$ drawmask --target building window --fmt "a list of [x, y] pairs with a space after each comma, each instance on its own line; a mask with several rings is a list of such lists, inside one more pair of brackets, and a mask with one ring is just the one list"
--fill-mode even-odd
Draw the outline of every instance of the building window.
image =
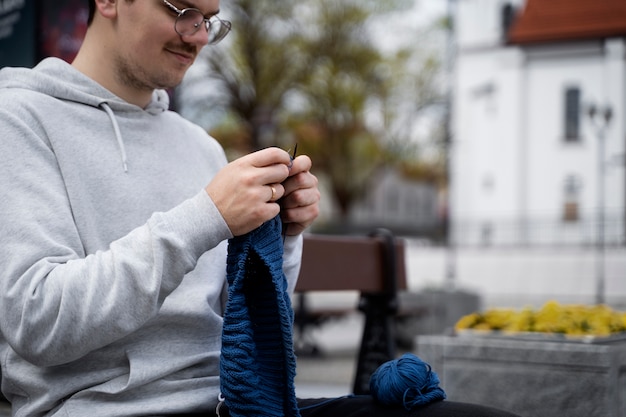
[[564, 116], [565, 140], [568, 142], [576, 142], [580, 140], [580, 115], [581, 111], [580, 102], [581, 93], [579, 87], [570, 87], [565, 90], [565, 112]]
[[515, 19], [516, 15], [516, 10], [514, 6], [509, 3], [505, 3], [501, 9], [501, 21], [502, 39], [508, 39], [508, 34], [511, 27]]
[[579, 204], [581, 185], [581, 179], [576, 175], [573, 174], [566, 177], [563, 185], [564, 199], [563, 214], [562, 219], [566, 222], [577, 222], [579, 219]]

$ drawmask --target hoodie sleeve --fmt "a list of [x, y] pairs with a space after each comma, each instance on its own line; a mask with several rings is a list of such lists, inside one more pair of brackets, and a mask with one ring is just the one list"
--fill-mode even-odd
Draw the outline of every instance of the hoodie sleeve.
[[28, 115], [5, 111], [0, 107], [0, 256], [0, 329], [4, 338], [18, 354], [36, 365], [51, 366], [67, 363], [130, 334], [156, 315], [165, 298], [179, 285], [186, 273], [192, 270], [202, 254], [232, 235], [213, 203], [204, 190], [168, 211], [154, 213], [145, 223], [111, 243], [109, 248], [87, 255], [73, 220], [72, 208], [68, 201], [63, 178], [53, 151], [46, 139], [46, 135]]
[[300, 270], [303, 246], [303, 235], [301, 234], [297, 236], [287, 236], [285, 239], [283, 261], [283, 270], [288, 282], [288, 290], [289, 294], [293, 295], [299, 274]]

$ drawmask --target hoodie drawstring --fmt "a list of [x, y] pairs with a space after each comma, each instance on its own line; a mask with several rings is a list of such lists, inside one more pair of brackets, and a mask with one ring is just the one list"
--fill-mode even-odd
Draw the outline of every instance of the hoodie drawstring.
[[112, 123], [118, 145], [120, 149], [124, 171], [128, 173], [127, 160], [127, 156], [125, 147], [124, 143], [119, 127], [118, 123], [112, 110], [107, 103], [103, 102], [104, 103], [100, 103], [100, 107], [107, 113]]

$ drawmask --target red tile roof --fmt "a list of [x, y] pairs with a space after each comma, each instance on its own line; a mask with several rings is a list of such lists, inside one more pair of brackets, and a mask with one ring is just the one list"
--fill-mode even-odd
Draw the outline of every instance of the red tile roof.
[[508, 34], [508, 42], [514, 44], [526, 44], [614, 37], [621, 37], [626, 36], [626, 0], [527, 0], [525, 8], [517, 16]]

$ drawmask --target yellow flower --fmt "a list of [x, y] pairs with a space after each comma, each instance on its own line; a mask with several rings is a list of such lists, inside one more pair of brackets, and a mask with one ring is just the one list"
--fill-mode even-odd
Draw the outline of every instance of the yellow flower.
[[466, 329], [472, 329], [478, 324], [481, 319], [481, 315], [477, 313], [473, 313], [468, 315], [464, 316], [459, 320], [458, 321], [455, 326], [455, 329], [459, 330]]
[[493, 309], [488, 311], [484, 315], [484, 320], [489, 326], [492, 330], [502, 330], [506, 329], [513, 320], [515, 315], [515, 311], [511, 309]]
[[512, 315], [511, 319], [508, 323], [503, 330], [510, 332], [529, 332], [534, 331], [535, 314], [531, 307], [527, 307], [522, 310], [516, 314]]
[[539, 332], [554, 333], [565, 333], [568, 323], [564, 316], [564, 311], [558, 303], [554, 301], [549, 301], [536, 313], [534, 329]]
[[555, 301], [548, 301], [540, 309], [535, 311], [530, 306], [518, 311], [511, 309], [491, 309], [482, 313], [472, 313], [461, 318], [456, 324], [455, 329], [467, 329], [510, 332], [532, 332], [555, 333], [577, 336], [591, 335], [596, 336], [607, 336], [615, 333], [626, 332], [626, 312], [618, 312], [605, 305], [588, 306], [575, 304], [567, 305], [562, 305]]

